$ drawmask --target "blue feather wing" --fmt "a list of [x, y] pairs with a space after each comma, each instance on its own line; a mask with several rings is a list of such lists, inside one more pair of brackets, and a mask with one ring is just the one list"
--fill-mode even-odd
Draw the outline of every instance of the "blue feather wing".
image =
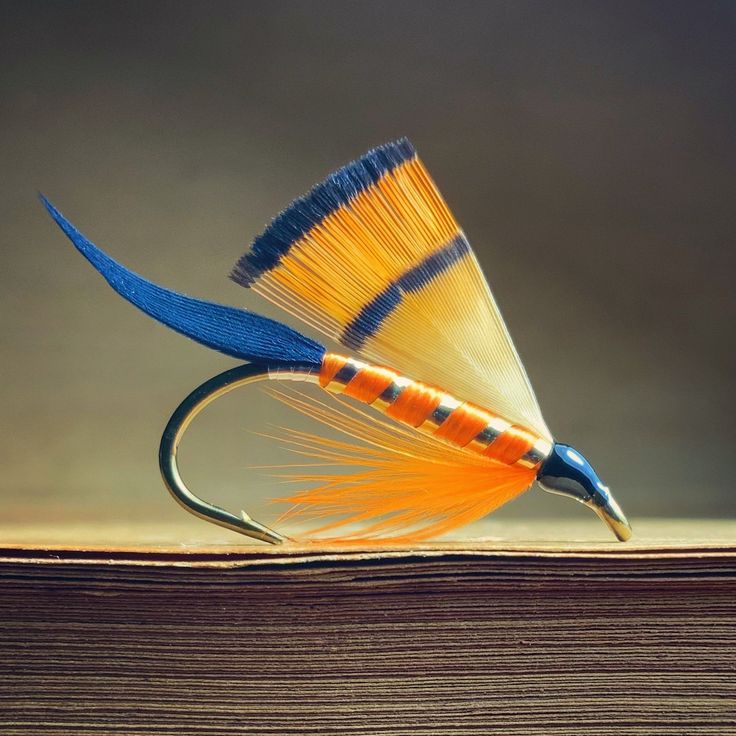
[[48, 212], [75, 246], [104, 278], [117, 293], [147, 314], [168, 327], [208, 347], [235, 358], [256, 362], [266, 362], [277, 365], [307, 364], [316, 368], [320, 366], [325, 350], [323, 346], [283, 324], [248, 311], [193, 298], [155, 284], [124, 267], [93, 244], [62, 215], [47, 198], [39, 195]]

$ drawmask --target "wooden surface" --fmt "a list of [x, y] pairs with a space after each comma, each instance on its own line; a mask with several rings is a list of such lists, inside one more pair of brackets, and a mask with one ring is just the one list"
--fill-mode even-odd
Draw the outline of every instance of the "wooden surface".
[[[127, 554], [161, 556], [169, 555], [184, 560], [206, 555], [225, 559], [235, 557], [255, 560], [261, 557], [271, 559], [325, 554], [330, 556], [363, 554], [392, 556], [410, 553], [429, 555], [463, 551], [478, 553], [515, 553], [617, 556], [625, 557], [659, 554], [674, 555], [699, 551], [703, 554], [736, 552], [736, 521], [707, 519], [695, 520], [644, 519], [633, 522], [635, 536], [627, 543], [617, 542], [596, 518], [583, 521], [553, 520], [522, 523], [502, 524], [489, 520], [467, 527], [451, 539], [412, 545], [399, 545], [388, 543], [358, 543], [349, 545], [289, 542], [283, 545], [267, 545], [203, 522], [192, 525], [188, 519], [172, 524], [144, 521], [119, 523], [65, 520], [53, 525], [24, 522], [0, 522], [0, 555], [7, 557], [28, 557], [31, 552], [57, 551], [61, 559], [83, 552], [102, 552], [122, 559]], [[298, 535], [298, 530], [286, 528], [284, 532]]]
[[183, 527], [0, 527], [0, 732], [3, 736], [98, 735], [223, 736], [234, 734], [293, 736], [366, 736], [500, 734], [511, 736], [692, 736], [732, 736], [736, 731], [736, 545], [733, 522], [638, 522], [634, 543], [603, 542], [594, 521], [550, 528], [537, 524], [503, 528], [506, 536], [410, 547], [323, 548], [318, 546], [237, 544], [238, 537], [204, 525], [195, 538], [182, 533]]

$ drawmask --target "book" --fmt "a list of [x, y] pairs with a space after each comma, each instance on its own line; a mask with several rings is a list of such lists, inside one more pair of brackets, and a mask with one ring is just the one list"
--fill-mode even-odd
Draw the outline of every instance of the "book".
[[535, 522], [523, 525], [485, 523], [471, 528], [472, 538], [410, 546], [252, 545], [226, 531], [203, 524], [26, 524], [0, 523], [0, 733], [7, 736], [35, 734], [152, 734], [186, 736], [245, 734], [434, 734], [596, 734], [735, 734], [736, 725], [736, 523], [723, 521], [638, 521], [631, 543], [602, 542], [596, 523]]

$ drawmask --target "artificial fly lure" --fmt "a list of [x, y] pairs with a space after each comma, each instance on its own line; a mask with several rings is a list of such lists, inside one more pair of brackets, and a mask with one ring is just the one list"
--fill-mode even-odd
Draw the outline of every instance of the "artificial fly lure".
[[[263, 541], [278, 543], [286, 538], [242, 513], [238, 516], [202, 500], [188, 489], [177, 472], [176, 447], [193, 416], [213, 399], [237, 387], [262, 379], [305, 380], [354, 401], [324, 402], [299, 393], [281, 393], [284, 402], [346, 436], [343, 441], [291, 430], [285, 441], [310, 460], [296, 476], [310, 487], [283, 499], [292, 506], [286, 515], [312, 524], [311, 536], [347, 541], [372, 540], [415, 542], [436, 536], [483, 517], [531, 487], [535, 480], [547, 491], [568, 496], [592, 508], [622, 542], [631, 536], [630, 526], [610, 492], [584, 457], [571, 446], [555, 442], [544, 420], [530, 382], [471, 247], [410, 142], [404, 139], [377, 148], [332, 174], [276, 217], [236, 264], [230, 277], [337, 341], [362, 359], [336, 353], [285, 325], [250, 312], [192, 298], [154, 284], [123, 267], [91, 243], [44, 197], [43, 204], [70, 240], [120, 295], [160, 322], [206, 346], [248, 362], [212, 378], [193, 391], [173, 414], [162, 438], [159, 458], [164, 482], [177, 500], [197, 516]], [[356, 403], [373, 406], [379, 413], [363, 411]]]

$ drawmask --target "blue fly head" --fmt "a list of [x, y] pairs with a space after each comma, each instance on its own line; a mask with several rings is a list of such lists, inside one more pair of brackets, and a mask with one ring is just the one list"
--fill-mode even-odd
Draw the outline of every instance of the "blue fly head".
[[591, 465], [579, 452], [569, 445], [555, 443], [549, 456], [542, 465], [536, 479], [545, 491], [570, 497], [590, 507], [607, 523], [620, 539], [628, 539], [631, 533], [630, 526], [607, 486], [603, 483]]
[[584, 503], [588, 502], [596, 498], [607, 499], [610, 495], [608, 487], [604, 485], [589, 462], [576, 450], [571, 446], [555, 442], [551, 453], [540, 469], [537, 479], [544, 489], [550, 492], [572, 497]]

